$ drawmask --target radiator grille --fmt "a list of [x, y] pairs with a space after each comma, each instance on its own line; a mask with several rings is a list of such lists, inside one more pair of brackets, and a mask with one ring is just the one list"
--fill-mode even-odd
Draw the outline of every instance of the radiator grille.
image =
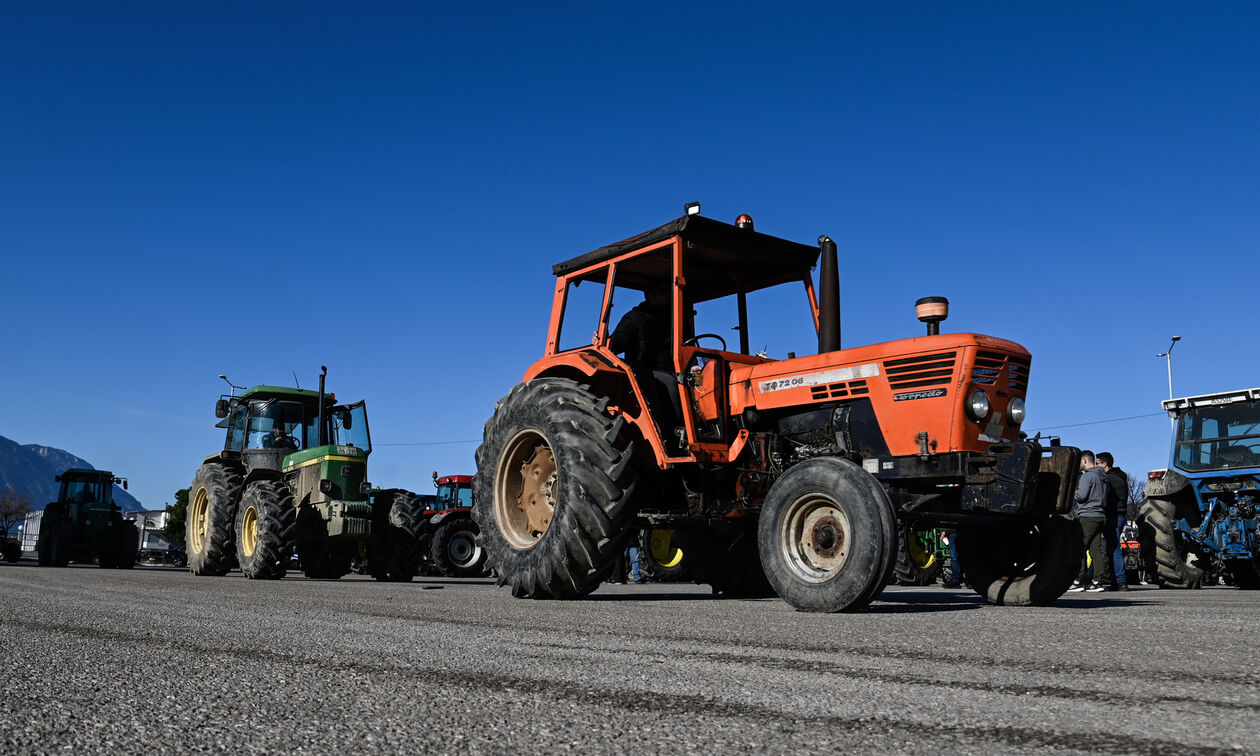
[[1002, 353], [985, 351], [978, 351], [976, 361], [972, 374], [972, 384], [993, 385], [1001, 377], [1003, 368], [1007, 369], [1008, 387], [1012, 390], [1026, 392], [1027, 388], [1030, 363], [1025, 359], [1006, 355]]
[[916, 389], [924, 387], [948, 385], [951, 381], [956, 361], [956, 352], [946, 352], [887, 361], [882, 364], [892, 390]]

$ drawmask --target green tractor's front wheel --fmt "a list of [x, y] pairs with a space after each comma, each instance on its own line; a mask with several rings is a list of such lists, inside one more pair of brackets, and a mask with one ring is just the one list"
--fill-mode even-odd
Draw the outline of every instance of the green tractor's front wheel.
[[274, 480], [255, 480], [246, 484], [239, 504], [236, 525], [236, 547], [237, 559], [244, 576], [253, 579], [278, 579], [284, 577], [295, 545], [296, 517], [291, 493], [283, 482]]
[[191, 486], [187, 512], [186, 537], [187, 565], [194, 575], [223, 576], [235, 565], [236, 557], [233, 546], [233, 529], [238, 498], [242, 488], [242, 477], [239, 471], [222, 463], [207, 462], [198, 469]]

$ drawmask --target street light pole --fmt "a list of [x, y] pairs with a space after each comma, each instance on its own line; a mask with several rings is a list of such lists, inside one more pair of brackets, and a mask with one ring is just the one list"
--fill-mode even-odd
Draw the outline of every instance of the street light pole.
[[1173, 336], [1169, 348], [1166, 352], [1155, 355], [1166, 358], [1167, 364], [1169, 391], [1169, 399], [1174, 399], [1173, 389], [1173, 385], [1171, 369], [1171, 354], [1176, 343], [1180, 340], [1181, 336]]

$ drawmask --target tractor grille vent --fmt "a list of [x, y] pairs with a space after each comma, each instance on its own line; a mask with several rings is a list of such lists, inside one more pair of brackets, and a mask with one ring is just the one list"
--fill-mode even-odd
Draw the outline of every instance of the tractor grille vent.
[[1029, 365], [1027, 361], [996, 352], [978, 351], [972, 374], [972, 384], [991, 385], [995, 384], [1002, 373], [1003, 366], [1007, 367], [1009, 389], [1026, 392], [1028, 379]]
[[894, 391], [950, 384], [955, 365], [956, 352], [946, 352], [887, 361], [883, 365], [891, 387]]
[[832, 398], [840, 398], [864, 395], [870, 393], [865, 379], [811, 387], [812, 398], [816, 400]]

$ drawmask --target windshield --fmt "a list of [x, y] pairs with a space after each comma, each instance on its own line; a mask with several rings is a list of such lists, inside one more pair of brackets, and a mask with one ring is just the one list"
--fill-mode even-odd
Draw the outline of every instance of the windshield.
[[332, 444], [354, 446], [366, 452], [371, 451], [371, 445], [365, 406], [362, 401], [353, 405], [334, 407], [332, 411]]
[[473, 507], [472, 488], [467, 484], [447, 484], [438, 485], [438, 509], [469, 508]]
[[246, 448], [255, 449], [271, 449], [294, 450], [310, 447], [314, 433], [315, 417], [307, 418], [303, 404], [298, 402], [278, 400], [268, 400], [251, 403], [246, 440]]
[[1178, 417], [1176, 427], [1175, 466], [1188, 471], [1218, 470], [1245, 467], [1260, 467], [1260, 402], [1237, 402], [1229, 405], [1202, 407], [1188, 410]]
[[66, 481], [64, 484], [63, 501], [75, 503], [93, 503], [102, 501], [101, 496], [101, 484], [96, 481]]

